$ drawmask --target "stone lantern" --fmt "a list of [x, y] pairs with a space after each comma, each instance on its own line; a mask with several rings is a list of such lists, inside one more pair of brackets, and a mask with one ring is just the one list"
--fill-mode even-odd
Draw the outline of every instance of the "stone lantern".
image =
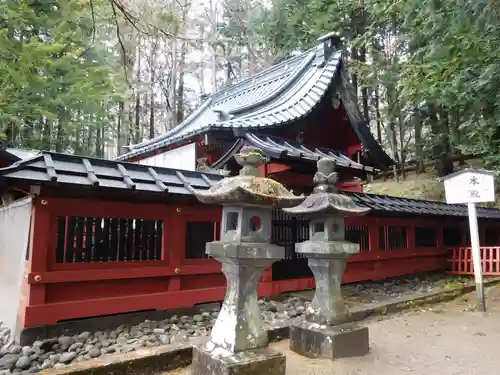
[[271, 244], [272, 211], [273, 207], [289, 207], [299, 204], [305, 197], [295, 196], [282, 185], [274, 180], [259, 177], [259, 166], [265, 164], [265, 159], [260, 149], [245, 146], [235, 158], [242, 167], [239, 176], [227, 178], [220, 181], [207, 191], [195, 193], [197, 197], [202, 203], [223, 205], [220, 241], [211, 242], [206, 244], [206, 253], [222, 263], [222, 270], [226, 277], [227, 283], [226, 295], [221, 310], [211, 333], [210, 339], [206, 344], [194, 348], [193, 357], [193, 374], [198, 375], [260, 374], [285, 375], [285, 356], [281, 353], [276, 353], [267, 348], [268, 344], [267, 330], [263, 326], [257, 296], [257, 287], [266, 267], [276, 261], [284, 258], [284, 247]]
[[365, 355], [369, 350], [368, 328], [352, 323], [348, 323], [349, 311], [342, 297], [340, 285], [346, 265], [346, 258], [359, 252], [359, 245], [345, 241], [345, 217], [363, 215], [371, 209], [357, 207], [352, 199], [339, 193], [335, 185], [338, 176], [334, 171], [336, 163], [327, 159], [322, 159], [317, 162], [317, 171], [314, 177], [315, 187], [312, 194], [296, 207], [282, 209], [287, 213], [307, 216], [310, 220], [309, 228], [310, 240], [295, 245], [295, 251], [307, 257], [309, 266], [315, 276], [316, 288], [314, 297], [306, 312], [305, 321], [292, 325], [290, 333], [290, 348], [297, 353], [310, 357], [324, 357], [332, 359], [346, 357]]

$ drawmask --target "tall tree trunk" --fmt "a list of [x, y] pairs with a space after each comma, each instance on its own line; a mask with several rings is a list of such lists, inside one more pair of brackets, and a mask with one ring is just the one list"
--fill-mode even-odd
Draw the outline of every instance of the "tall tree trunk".
[[102, 123], [98, 122], [96, 128], [96, 134], [95, 151], [95, 155], [98, 157], [102, 158], [102, 135], [103, 127]]
[[425, 173], [425, 166], [423, 153], [422, 132], [422, 119], [418, 107], [414, 107], [413, 112], [413, 120], [415, 143], [416, 170], [416, 174]]
[[177, 118], [176, 120], [177, 124], [181, 124], [184, 119], [184, 78], [186, 58], [187, 48], [187, 43], [182, 41], [181, 50], [179, 64], [179, 79], [177, 95], [176, 108], [176, 114]]
[[444, 152], [441, 147], [442, 143], [440, 142], [441, 136], [441, 128], [439, 124], [436, 107], [432, 103], [428, 103], [429, 119], [431, 131], [433, 135], [432, 154], [432, 159], [436, 160], [440, 159], [442, 151]]
[[127, 144], [127, 139], [126, 134], [127, 134], [124, 128], [124, 102], [120, 100], [119, 105], [119, 109], [117, 119], [117, 132], [118, 136], [117, 149], [117, 155], [121, 155], [123, 151], [122, 147]]
[[401, 176], [404, 180], [406, 178], [405, 171], [404, 167], [405, 167], [406, 156], [405, 143], [405, 137], [406, 131], [404, 119], [402, 111], [399, 109], [398, 117], [399, 133], [400, 156], [400, 168]]
[[217, 15], [216, 0], [210, 0], [209, 4], [210, 8], [210, 12], [211, 26], [212, 27], [211, 34], [212, 41], [211, 42], [212, 53], [211, 58], [212, 87], [212, 93], [215, 93], [217, 90], [217, 48], [215, 38], [217, 34]]
[[378, 84], [375, 89], [375, 102], [376, 112], [377, 132], [377, 139], [379, 143], [382, 143], [382, 125], [380, 107], [380, 102], [379, 89]]
[[149, 101], [149, 131], [148, 138], [152, 140], [155, 136], [155, 90], [154, 90], [156, 82], [156, 52], [158, 44], [158, 38], [156, 38], [151, 51], [150, 62], [150, 72]]
[[141, 40], [139, 37], [136, 49], [136, 56], [137, 66], [135, 88], [135, 110], [134, 133], [134, 140], [136, 144], [140, 142], [140, 136], [141, 100], [141, 51], [140, 44]]
[[63, 114], [61, 113], [58, 117], [57, 129], [56, 142], [56, 152], [62, 152], [64, 148], [64, 142], [65, 138], [64, 129], [64, 122], [65, 122]]
[[47, 118], [46, 117], [45, 122], [43, 128], [41, 143], [41, 149], [44, 150], [51, 150], [51, 140], [52, 120]]
[[[359, 87], [358, 76], [355, 72], [352, 76], [352, 83], [354, 90], [354, 91], [356, 94], [356, 98], [359, 98]], [[356, 48], [352, 48], [351, 56], [352, 60], [359, 60], [358, 50]]]
[[440, 126], [441, 138], [440, 136], [441, 142], [441, 147], [444, 153], [450, 154], [451, 151], [450, 138], [449, 115], [447, 110], [442, 109], [440, 112]]
[[149, 139], [153, 139], [155, 136], [155, 115], [154, 111], [155, 111], [154, 107], [155, 107], [154, 97], [152, 94], [150, 97], [150, 103], [149, 108], [150, 106], [149, 119]]
[[177, 83], [178, 63], [177, 54], [178, 50], [177, 39], [173, 38], [171, 42], [171, 68], [170, 75], [169, 92], [170, 114], [169, 128], [175, 127], [177, 123], [176, 109], [177, 97]]

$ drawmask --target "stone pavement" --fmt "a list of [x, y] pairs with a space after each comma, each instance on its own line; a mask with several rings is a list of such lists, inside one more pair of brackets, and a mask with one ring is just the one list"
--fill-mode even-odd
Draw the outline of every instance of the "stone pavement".
[[[500, 375], [500, 285], [488, 289], [486, 295], [488, 312], [484, 314], [474, 311], [475, 293], [465, 295], [451, 302], [419, 308], [392, 316], [374, 318], [364, 322], [370, 327], [371, 352], [367, 357], [345, 359], [334, 361], [305, 359], [288, 350], [288, 340], [270, 345], [276, 349], [284, 351], [287, 357], [287, 375], [421, 375]], [[179, 370], [162, 374], [164, 375], [190, 375], [190, 367]]]

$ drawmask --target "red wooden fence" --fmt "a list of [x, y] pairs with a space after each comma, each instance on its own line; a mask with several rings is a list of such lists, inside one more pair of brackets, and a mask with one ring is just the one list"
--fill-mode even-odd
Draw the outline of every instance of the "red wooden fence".
[[[19, 316], [20, 327], [34, 327], [70, 319], [154, 309], [164, 310], [224, 299], [225, 282], [220, 263], [207, 257], [204, 251], [206, 241], [211, 241], [218, 235], [221, 208], [198, 205], [112, 201], [39, 196], [35, 201], [31, 231], [31, 240]], [[361, 252], [349, 258], [343, 282], [354, 282], [364, 280], [377, 280], [406, 274], [446, 269], [450, 248], [467, 245], [467, 221], [463, 218], [381, 218], [371, 216], [349, 219], [346, 225], [346, 236], [349, 241], [360, 243]], [[264, 296], [314, 287], [314, 279], [309, 275], [283, 277], [283, 268], [302, 262], [289, 259], [282, 269], [270, 267], [265, 273], [259, 286], [259, 295]], [[293, 255], [293, 243], [306, 240], [307, 223], [277, 217], [272, 230], [276, 243], [288, 249], [288, 259]], [[498, 224], [482, 222], [480, 228], [484, 244], [498, 244]], [[496, 268], [483, 267], [489, 272], [500, 271], [498, 247], [488, 259], [497, 259]], [[308, 267], [304, 261], [301, 267]]]
[[[471, 247], [458, 247], [450, 249], [452, 254], [450, 259], [451, 267], [450, 273], [456, 275], [470, 275], [474, 274], [472, 255], [472, 251]], [[481, 250], [482, 269], [485, 276], [500, 276], [500, 247], [481, 247], [480, 252]]]

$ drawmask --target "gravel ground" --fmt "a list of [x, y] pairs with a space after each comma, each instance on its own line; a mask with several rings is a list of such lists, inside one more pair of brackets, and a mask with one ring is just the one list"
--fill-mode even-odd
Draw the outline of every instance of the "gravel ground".
[[[500, 375], [500, 353], [498, 346], [500, 339], [500, 286], [487, 288], [487, 314], [474, 312], [475, 294], [471, 293], [451, 302], [382, 318], [372, 319], [365, 323], [370, 328], [371, 352], [365, 357], [345, 359], [334, 361], [304, 358], [288, 350], [288, 340], [270, 345], [275, 349], [285, 353], [287, 358], [287, 375], [409, 375]], [[165, 373], [162, 375], [191, 375], [190, 367]]]
[[[106, 354], [130, 352], [142, 347], [150, 347], [187, 341], [192, 338], [209, 335], [220, 308], [215, 308], [192, 316], [175, 316], [162, 321], [146, 321], [138, 325], [132, 326], [123, 325], [113, 330], [92, 333], [82, 332], [73, 336], [63, 336], [47, 340], [34, 342], [32, 346], [5, 345], [10, 334], [9, 330], [0, 324], [0, 375], [15, 373], [28, 374], [51, 368], [64, 368], [68, 363], [83, 361]], [[343, 292], [349, 306], [358, 306], [416, 293], [428, 292], [451, 285], [464, 284], [470, 279], [464, 278], [454, 278], [441, 275], [433, 275], [424, 277], [399, 278], [383, 282], [370, 282], [350, 284], [343, 286]], [[262, 317], [268, 325], [273, 326], [289, 318], [302, 316], [312, 296], [312, 290], [282, 296], [275, 300], [260, 300]]]

